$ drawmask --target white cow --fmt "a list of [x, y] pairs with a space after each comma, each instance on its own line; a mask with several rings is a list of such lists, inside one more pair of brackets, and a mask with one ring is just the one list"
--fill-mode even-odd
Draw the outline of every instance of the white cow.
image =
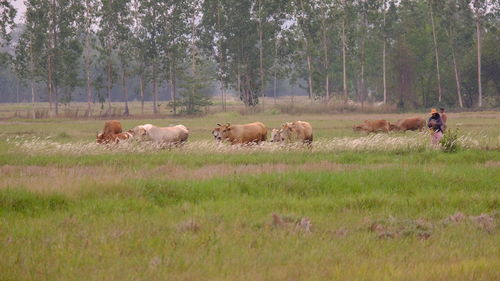
[[149, 131], [146, 132], [147, 137], [155, 143], [160, 144], [181, 144], [188, 140], [189, 130], [183, 125], [175, 125], [177, 126], [163, 127], [152, 126]]

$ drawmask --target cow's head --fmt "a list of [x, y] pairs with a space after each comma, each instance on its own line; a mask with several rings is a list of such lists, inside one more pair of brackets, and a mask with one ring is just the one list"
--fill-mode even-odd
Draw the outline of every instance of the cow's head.
[[105, 133], [96, 133], [96, 143], [101, 144], [106, 142], [106, 140], [104, 134]]
[[271, 142], [280, 142], [284, 141], [284, 137], [281, 129], [273, 129], [271, 133]]
[[212, 136], [213, 136], [215, 140], [220, 141], [221, 141], [220, 131], [220, 127], [217, 127], [213, 129], [212, 132]]
[[280, 130], [280, 134], [282, 138], [285, 138], [290, 139], [291, 135], [292, 137], [292, 133], [296, 128], [296, 124], [293, 122], [288, 122], [283, 124], [282, 125]]
[[358, 131], [362, 131], [363, 129], [363, 125], [357, 125], [353, 126], [353, 131], [358, 132]]
[[221, 140], [224, 140], [228, 138], [231, 133], [232, 127], [230, 124], [231, 123], [226, 123], [225, 125], [217, 124], [219, 127], [219, 135]]
[[399, 127], [395, 124], [393, 124], [389, 123], [389, 130], [392, 131], [399, 131]]
[[141, 126], [137, 126], [132, 129], [127, 131], [129, 133], [134, 137], [141, 138], [145, 138], [147, 136], [147, 132], [146, 128], [143, 127], [145, 126], [139, 125]]

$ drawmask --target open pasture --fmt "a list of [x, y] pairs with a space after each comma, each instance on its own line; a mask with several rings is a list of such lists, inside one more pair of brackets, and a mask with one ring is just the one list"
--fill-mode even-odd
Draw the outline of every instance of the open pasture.
[[[0, 121], [0, 280], [439, 280], [496, 280], [500, 278], [499, 202], [500, 198], [500, 113], [494, 112], [449, 114], [449, 128], [460, 128], [462, 149], [455, 153], [446, 153], [428, 147], [428, 136], [415, 132], [366, 135], [353, 132], [352, 126], [366, 119], [386, 119], [393, 122], [404, 117], [427, 116], [423, 114], [323, 114], [294, 116], [265, 112], [256, 114], [219, 113], [198, 118], [121, 119], [124, 130], [145, 122], [159, 125], [184, 124], [191, 130], [189, 141], [184, 147], [160, 150], [137, 144], [110, 147], [93, 144], [96, 132], [102, 129], [103, 120], [45, 119], [41, 120], [13, 119]], [[271, 128], [292, 120], [309, 121], [314, 129], [314, 147], [265, 145], [249, 147], [218, 146], [209, 133], [216, 123], [241, 123], [261, 121]]]

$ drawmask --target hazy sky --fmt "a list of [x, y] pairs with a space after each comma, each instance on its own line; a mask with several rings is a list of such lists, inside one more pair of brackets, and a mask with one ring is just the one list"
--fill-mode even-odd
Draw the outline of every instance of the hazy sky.
[[17, 10], [16, 22], [19, 22], [21, 17], [24, 16], [25, 10], [26, 10], [25, 6], [23, 2], [23, 0], [10, 0], [13, 5]]

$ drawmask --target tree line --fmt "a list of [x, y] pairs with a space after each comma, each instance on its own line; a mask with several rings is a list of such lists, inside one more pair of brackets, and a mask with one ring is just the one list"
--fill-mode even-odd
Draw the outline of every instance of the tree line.
[[33, 105], [42, 84], [51, 110], [57, 115], [59, 102], [71, 101], [75, 88], [86, 89], [89, 116], [96, 96], [111, 109], [113, 87], [120, 87], [125, 116], [129, 114], [129, 80], [138, 81], [138, 96], [144, 109], [145, 97], [150, 94], [155, 114], [158, 106], [158, 90], [161, 85], [168, 85], [172, 110], [176, 113], [179, 108], [190, 113], [211, 102], [202, 89], [217, 84], [221, 106], [225, 108], [228, 92], [235, 92], [245, 105], [251, 107], [263, 103], [265, 94], [276, 97], [277, 81], [284, 79], [304, 89], [310, 99], [328, 103], [334, 101], [346, 103], [350, 100], [361, 103], [376, 102], [396, 104], [402, 109], [443, 105], [466, 107], [498, 106], [500, 59], [499, 2], [491, 0], [182, 0], [25, 0], [26, 12], [19, 25], [20, 34], [13, 40], [15, 9], [8, 1], [0, 1], [0, 33], [3, 53], [0, 57], [1, 67], [12, 72], [17, 80], [30, 89]]

